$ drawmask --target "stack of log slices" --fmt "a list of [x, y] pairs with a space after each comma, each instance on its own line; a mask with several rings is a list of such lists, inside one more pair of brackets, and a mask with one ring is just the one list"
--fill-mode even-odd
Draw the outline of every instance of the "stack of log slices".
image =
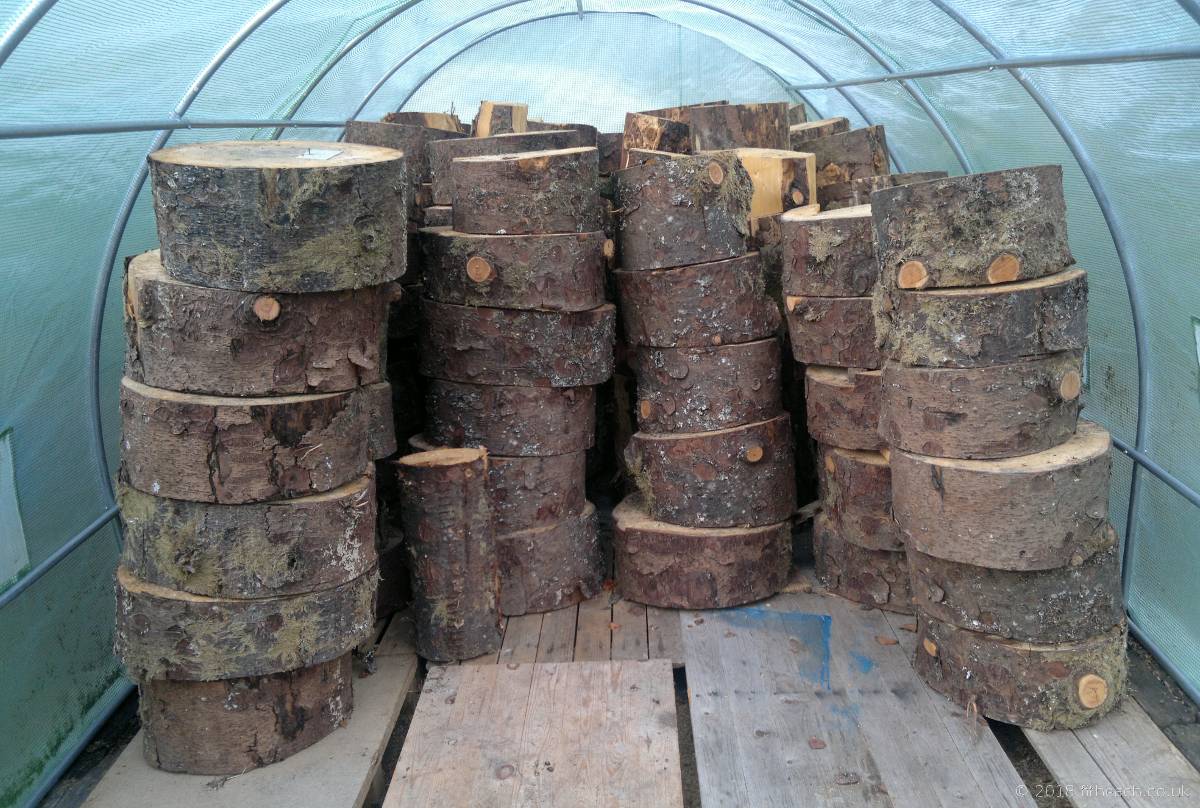
[[1109, 711], [1121, 695], [1126, 677], [1126, 642], [1116, 537], [1107, 520], [1111, 438], [1100, 426], [1078, 419], [1086, 332], [1087, 278], [1075, 267], [1067, 242], [1061, 166], [1037, 166], [900, 186], [874, 192], [871, 203], [881, 275], [878, 312], [884, 353], [881, 433], [890, 446], [894, 513], [908, 551], [920, 638], [914, 665], [926, 682], [959, 704], [992, 718], [1041, 730], [1080, 727]]
[[[578, 137], [595, 137], [595, 132], [578, 129], [519, 133], [431, 143], [435, 200], [447, 193], [452, 204], [452, 227], [425, 228], [418, 233], [425, 267], [420, 369], [428, 381], [425, 437], [411, 442], [415, 447], [486, 447], [489, 490], [494, 507], [495, 539], [500, 584], [499, 609], [505, 615], [546, 612], [578, 603], [599, 593], [604, 573], [595, 507], [585, 498], [586, 454], [595, 439], [596, 387], [612, 375], [616, 311], [605, 299], [605, 268], [614, 246], [605, 236], [598, 187], [598, 148], [572, 145]], [[504, 139], [538, 150], [511, 152]]]
[[879, 272], [875, 254], [870, 206], [855, 206], [806, 216], [790, 210], [779, 218], [783, 258], [782, 286], [794, 360], [804, 366], [806, 409], [809, 433], [818, 444], [818, 485], [822, 506], [814, 521], [813, 550], [817, 575], [831, 591], [854, 601], [902, 613], [912, 613], [908, 571], [902, 543], [891, 514], [891, 485], [886, 446], [878, 432], [882, 361], [876, 343], [872, 299]]
[[791, 149], [814, 154], [816, 166], [816, 201], [823, 210], [831, 210], [851, 205], [856, 191], [855, 181], [888, 174], [888, 159], [884, 126], [876, 125], [850, 131], [845, 117], [794, 125], [790, 129]]
[[130, 259], [125, 276], [126, 374], [119, 393], [123, 432], [119, 498], [126, 542], [117, 576], [116, 651], [139, 686], [146, 759], [156, 768], [196, 774], [235, 774], [284, 759], [345, 723], [352, 707], [351, 649], [372, 635], [377, 574], [374, 460], [396, 450], [383, 359], [383, 324], [405, 268], [405, 213], [409, 189], [403, 156], [394, 150], [359, 145], [274, 141], [193, 144], [155, 152], [150, 167], [161, 250]]
[[[427, 144], [435, 141], [466, 138], [465, 128], [454, 115], [409, 111], [388, 113], [382, 121], [348, 121], [345, 130], [345, 142], [395, 149], [404, 153], [410, 188], [407, 216], [407, 269], [402, 279], [402, 295], [391, 304], [387, 320], [386, 368], [392, 391], [392, 410], [397, 440], [404, 441], [422, 431], [424, 422], [424, 383], [418, 371], [417, 325], [423, 288], [421, 265], [414, 233], [428, 223], [439, 223], [449, 210], [434, 208]], [[408, 564], [399, 511], [399, 497], [393, 473], [377, 474], [379, 582], [376, 611], [381, 618], [406, 607], [410, 597]]]
[[626, 129], [626, 167], [617, 173], [622, 268], [616, 274], [623, 326], [637, 379], [637, 431], [626, 448], [626, 464], [638, 491], [614, 509], [617, 588], [626, 598], [646, 604], [674, 608], [717, 608], [749, 602], [776, 593], [785, 582], [791, 559], [791, 525], [796, 496], [790, 420], [781, 403], [779, 309], [768, 295], [758, 253], [748, 251], [746, 242], [755, 192], [769, 184], [780, 207], [798, 176], [803, 194], [812, 164], [787, 152], [775, 156], [776, 170], [749, 174], [737, 151], [757, 133], [777, 130], [779, 141], [786, 141], [787, 105], [744, 105], [715, 117], [723, 104], [690, 108], [693, 143], [697, 120], [722, 122], [735, 148], [686, 154], [630, 148], [630, 129]]

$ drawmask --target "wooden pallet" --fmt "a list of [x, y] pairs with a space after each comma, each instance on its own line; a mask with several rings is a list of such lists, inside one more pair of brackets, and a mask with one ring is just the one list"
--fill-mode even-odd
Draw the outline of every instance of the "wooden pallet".
[[653, 806], [657, 808], [683, 808], [673, 680], [670, 664], [666, 660], [625, 661], [450, 666], [431, 668], [383, 808], [426, 808], [502, 806]]
[[375, 650], [375, 671], [367, 677], [355, 662], [354, 709], [349, 723], [323, 740], [277, 764], [231, 777], [198, 776], [167, 773], [147, 765], [142, 753], [142, 733], [138, 733], [93, 790], [83, 808], [293, 808], [323, 806], [330, 808], [361, 808], [371, 795], [378, 795], [384, 786], [381, 765], [382, 755], [419, 664], [415, 652], [396, 620]]
[[678, 611], [644, 606], [605, 593], [580, 605], [542, 614], [530, 614], [504, 619], [503, 645], [498, 653], [485, 655], [462, 664], [539, 663], [585, 661], [666, 659], [679, 668], [684, 663]]

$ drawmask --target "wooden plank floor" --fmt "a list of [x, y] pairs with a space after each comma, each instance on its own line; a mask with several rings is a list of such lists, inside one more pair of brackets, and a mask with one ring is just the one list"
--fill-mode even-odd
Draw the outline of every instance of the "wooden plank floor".
[[403, 625], [395, 620], [374, 652], [376, 670], [369, 676], [355, 663], [354, 710], [348, 724], [312, 746], [276, 764], [231, 777], [198, 776], [168, 773], [148, 766], [143, 757], [141, 731], [131, 741], [91, 793], [83, 808], [296, 808], [300, 806], [337, 806], [341, 808], [359, 808], [371, 793], [382, 789], [381, 758], [417, 670], [418, 661]]
[[1092, 726], [1072, 731], [1044, 732], [1024, 730], [1026, 736], [1062, 788], [1065, 795], [1076, 808], [1118, 807], [1145, 808], [1200, 804], [1200, 774], [1162, 732], [1133, 698], [1127, 695], [1112, 713]]
[[498, 653], [485, 655], [462, 664], [480, 664], [665, 659], [677, 668], [684, 664], [679, 611], [644, 606], [604, 593], [579, 605], [547, 613], [505, 618], [502, 647]]
[[882, 611], [867, 611], [836, 597], [793, 592], [744, 608], [688, 613], [682, 629], [701, 796], [704, 807], [823, 805], [827, 806], [1033, 806], [1022, 781], [985, 723], [971, 720], [923, 685], [912, 669], [904, 642]]
[[[384, 808], [420, 808], [534, 806], [683, 808], [673, 675], [668, 660], [609, 660], [560, 663], [444, 666], [430, 669], [384, 803]], [[524, 641], [511, 647], [527, 655], [532, 644]]]

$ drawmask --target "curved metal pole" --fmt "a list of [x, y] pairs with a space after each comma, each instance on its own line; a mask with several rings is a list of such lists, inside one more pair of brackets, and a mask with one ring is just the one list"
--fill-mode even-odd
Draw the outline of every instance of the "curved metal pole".
[[[599, 14], [628, 14], [658, 18], [646, 12], [618, 12], [587, 10], [580, 12], [562, 12], [536, 17], [517, 23], [510, 24], [482, 35], [456, 51], [427, 73], [416, 83], [396, 106], [397, 110], [401, 110], [428, 81], [450, 63], [469, 50], [498, 35], [525, 25], [566, 16], [577, 16]], [[816, 106], [802, 94], [789, 87], [786, 81], [774, 71], [763, 65], [757, 65], [774, 80], [795, 100], [802, 100], [816, 111]]]
[[[1096, 199], [1111, 235], [1125, 281], [1131, 309], [1131, 317], [1138, 363], [1138, 403], [1134, 449], [1144, 452], [1147, 427], [1146, 416], [1151, 381], [1148, 366], [1148, 352], [1143, 316], [1142, 296], [1132, 264], [1123, 226], [1114, 208], [1098, 171], [1087, 149], [1053, 103], [1018, 69], [1010, 69], [1010, 73], [1038, 105], [1057, 130], [1080, 166]], [[1130, 496], [1122, 558], [1122, 585], [1127, 592], [1130, 572], [1129, 556], [1134, 537], [1135, 518], [1140, 494], [1140, 464], [1134, 463], [1131, 474]], [[1009, 58], [1004, 50], [983, 31], [943, 0], [929, 0], [954, 20], [997, 59]]]
[[[455, 23], [424, 42], [408, 54], [375, 84], [348, 118], [355, 119], [379, 91], [401, 68], [433, 43], [464, 25], [491, 13], [522, 4], [532, 0], [509, 0], [509, 1], [479, 12]], [[831, 75], [777, 34], [736, 14], [699, 0], [675, 0], [681, 3], [702, 8], [741, 23], [772, 40], [791, 53], [828, 82], [833, 80]], [[837, 90], [869, 126], [874, 123], [862, 107], [843, 89]], [[889, 148], [891, 158], [898, 171], [906, 170]]]
[[[409, 0], [384, 16], [344, 45], [334, 57], [324, 65], [315, 77], [282, 117], [289, 120], [295, 115], [317, 86], [340, 61], [367, 38], [378, 30], [384, 25], [408, 9], [421, 3], [424, 0]], [[270, 139], [279, 139], [285, 127], [280, 126], [272, 134]]]
[[[920, 87], [910, 80], [902, 79], [900, 83], [918, 105], [926, 114], [950, 147], [964, 172], [973, 173], [972, 165], [957, 137], [951, 132], [948, 123], [932, 106], [928, 98]], [[871, 43], [867, 39], [832, 15], [817, 7], [806, 0], [789, 0], [790, 4], [803, 7], [829, 25], [835, 28], [865, 51], [889, 74], [896, 72], [895, 66]]]
[[18, 16], [0, 40], [0, 67], [4, 64], [15, 49], [41, 20], [48, 11], [56, 4], [58, 0], [38, 0], [25, 8]]
[[1200, 25], [1200, 0], [1177, 0], [1182, 9]]
[[[92, 432], [92, 450], [106, 490], [111, 498], [115, 496], [104, 445], [101, 402], [100, 351], [106, 301], [118, 250], [134, 207], [148, 176], [148, 165], [143, 159], [126, 192], [107, 241], [92, 301], [87, 369], [89, 404]], [[272, 0], [245, 23], [193, 80], [171, 114], [172, 119], [181, 118], [214, 74], [247, 38], [290, 0]], [[159, 132], [146, 153], [147, 157], [165, 144], [173, 130], [164, 129]]]

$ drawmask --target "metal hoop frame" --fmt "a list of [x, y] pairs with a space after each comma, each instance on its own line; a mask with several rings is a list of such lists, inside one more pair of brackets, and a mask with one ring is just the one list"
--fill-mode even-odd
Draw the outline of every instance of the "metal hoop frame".
[[[824, 84], [780, 85], [792, 96], [812, 105], [801, 93], [807, 89], [836, 89], [868, 125], [873, 120], [845, 88], [884, 81], [898, 81], [947, 142], [964, 171], [972, 171], [970, 161], [950, 126], [934, 108], [914, 79], [980, 70], [1007, 69], [1054, 126], [1081, 168], [1111, 234], [1128, 294], [1138, 368], [1137, 415], [1133, 445], [1114, 437], [1114, 444], [1133, 461], [1124, 548], [1123, 581], [1127, 589], [1131, 567], [1129, 560], [1136, 533], [1136, 516], [1142, 493], [1142, 469], [1149, 471], [1192, 504], [1200, 508], [1200, 494], [1146, 455], [1148, 407], [1152, 382], [1143, 297], [1132, 260], [1126, 231], [1091, 155], [1061, 111], [1039, 89], [1021, 67], [1103, 63], [1140, 60], [1199, 58], [1194, 49], [1112, 52], [1071, 56], [1013, 59], [989, 35], [944, 0], [929, 0], [995, 57], [996, 62], [954, 66], [932, 70], [901, 72], [869, 40], [828, 12], [805, 0], [788, 0], [788, 5], [813, 15], [857, 45], [885, 71], [881, 76], [838, 80], [786, 40], [741, 15], [698, 0], [676, 0], [682, 4], [703, 8], [741, 23], [784, 48], [824, 79]], [[199, 94], [230, 57], [263, 24], [292, 0], [272, 0], [246, 21], [194, 79], [166, 121], [142, 122], [147, 130], [159, 129], [147, 153], [162, 147], [178, 127], [227, 125], [231, 128], [276, 126], [273, 138], [292, 126], [330, 126], [330, 122], [293, 120], [296, 113], [334, 67], [378, 30], [424, 0], [409, 0], [397, 6], [343, 46], [306, 87], [281, 121], [232, 121], [190, 122], [184, 117]], [[91, 448], [96, 469], [110, 498], [114, 494], [104, 446], [100, 397], [100, 344], [108, 291], [119, 246], [148, 174], [144, 160], [131, 180], [106, 243], [91, 306], [91, 340], [88, 347], [89, 412]], [[46, 572], [114, 520], [117, 509], [113, 505], [0, 596], [0, 608], [13, 601]], [[32, 0], [0, 38], [0, 67], [55, 5], [57, 0]], [[510, 0], [465, 18], [425, 41], [384, 75], [360, 102], [352, 118], [412, 59], [445, 36], [475, 20], [532, 0]], [[538, 17], [495, 29], [467, 44], [422, 77], [412, 88], [399, 106], [403, 106], [431, 77], [467, 50], [505, 31], [552, 17], [598, 13], [648, 13], [588, 10], [577, 0], [576, 11]], [[1131, 629], [1196, 701], [1200, 696], [1130, 614]], [[1181, 9], [1200, 25], [1200, 0], [1176, 0]], [[6, 127], [3, 137], [52, 136], [54, 126], [36, 134], [23, 133], [20, 127]], [[59, 765], [34, 798], [40, 799], [66, 767]], [[86, 128], [64, 126], [62, 134], [86, 133]], [[892, 155], [897, 170], [904, 170]]]

